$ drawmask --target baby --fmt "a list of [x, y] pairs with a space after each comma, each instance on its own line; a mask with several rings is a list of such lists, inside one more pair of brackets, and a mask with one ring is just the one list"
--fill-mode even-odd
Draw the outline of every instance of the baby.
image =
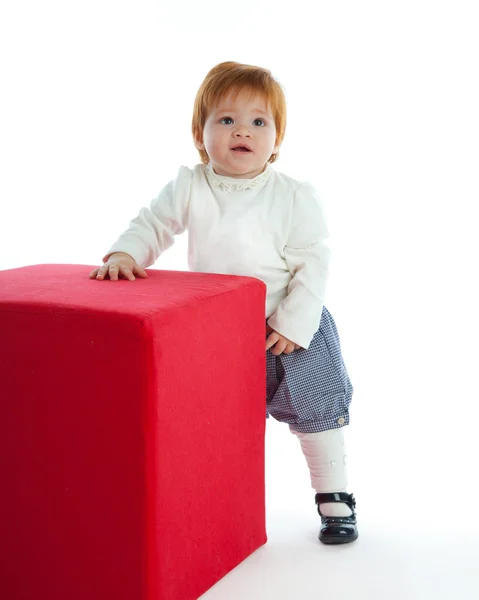
[[102, 266], [93, 270], [90, 276], [96, 280], [147, 277], [145, 268], [153, 264], [162, 253], [174, 243], [174, 236], [188, 230], [188, 266], [191, 271], [253, 276], [267, 284], [266, 312], [267, 412], [279, 421], [286, 423], [298, 438], [309, 468], [317, 507], [321, 520], [319, 540], [327, 545], [351, 542], [358, 538], [354, 495], [347, 493], [347, 476], [343, 429], [349, 422], [349, 411], [353, 390], [343, 359], [336, 325], [324, 302], [330, 256], [327, 240], [328, 232], [321, 200], [311, 184], [298, 181], [273, 169], [272, 164], [277, 162], [286, 127], [286, 102], [282, 87], [267, 69], [233, 62], [222, 62], [208, 73], [195, 98], [191, 132], [202, 161], [192, 169], [181, 167], [176, 178], [167, 184], [148, 208], [143, 208], [105, 255]]

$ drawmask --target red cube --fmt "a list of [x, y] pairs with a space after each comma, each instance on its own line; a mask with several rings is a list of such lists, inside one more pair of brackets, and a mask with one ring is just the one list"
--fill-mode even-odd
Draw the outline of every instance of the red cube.
[[252, 277], [155, 270], [148, 270], [148, 279], [109, 281], [90, 280], [87, 275], [94, 267], [79, 265], [37, 265], [0, 272], [0, 598], [8, 600], [195, 600], [266, 541], [265, 521], [264, 454], [266, 371], [265, 344], [265, 283]]

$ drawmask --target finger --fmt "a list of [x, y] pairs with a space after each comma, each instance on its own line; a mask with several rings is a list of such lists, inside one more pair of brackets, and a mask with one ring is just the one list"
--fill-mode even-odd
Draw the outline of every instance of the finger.
[[277, 356], [281, 354], [285, 349], [287, 345], [286, 341], [280, 340], [272, 351], [273, 354]]
[[268, 338], [266, 342], [266, 350], [267, 350], [273, 346], [278, 340], [279, 338], [278, 334], [274, 333], [268, 337]]
[[89, 278], [96, 278], [97, 274], [99, 270], [99, 268], [94, 269], [89, 275]]
[[98, 268], [96, 278], [100, 280], [103, 280], [108, 270], [107, 267], [103, 266], [103, 267]]
[[133, 273], [138, 276], [142, 278], [147, 278], [148, 276], [147, 272], [142, 268], [137, 266], [133, 269]]
[[117, 265], [111, 265], [108, 269], [108, 271], [109, 277], [111, 281], [116, 281], [118, 280], [119, 268]]
[[266, 341], [266, 350], [268, 350], [272, 347], [270, 346], [274, 346], [278, 340], [278, 337], [273, 333], [270, 335], [269, 335]]
[[125, 267], [121, 267], [120, 270], [121, 274], [126, 278], [131, 281], [135, 280], [135, 277], [130, 269]]

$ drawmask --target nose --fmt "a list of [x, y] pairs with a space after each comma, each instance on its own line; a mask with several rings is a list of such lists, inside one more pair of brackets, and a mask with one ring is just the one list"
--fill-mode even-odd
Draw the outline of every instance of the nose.
[[243, 125], [244, 126], [237, 126], [239, 127], [235, 130], [234, 135], [236, 137], [251, 137], [251, 133], [248, 127]]

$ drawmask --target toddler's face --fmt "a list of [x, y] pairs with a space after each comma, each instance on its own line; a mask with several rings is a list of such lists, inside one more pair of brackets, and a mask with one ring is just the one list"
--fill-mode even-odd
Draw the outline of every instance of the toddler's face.
[[276, 133], [274, 118], [262, 96], [258, 95], [250, 99], [247, 93], [241, 91], [233, 101], [233, 93], [229, 91], [212, 109], [205, 123], [202, 141], [198, 138], [195, 143], [199, 149], [203, 149], [207, 152], [214, 170], [217, 174], [237, 178], [254, 178], [264, 170], [267, 161], [273, 153], [277, 153], [280, 145], [275, 145]]

